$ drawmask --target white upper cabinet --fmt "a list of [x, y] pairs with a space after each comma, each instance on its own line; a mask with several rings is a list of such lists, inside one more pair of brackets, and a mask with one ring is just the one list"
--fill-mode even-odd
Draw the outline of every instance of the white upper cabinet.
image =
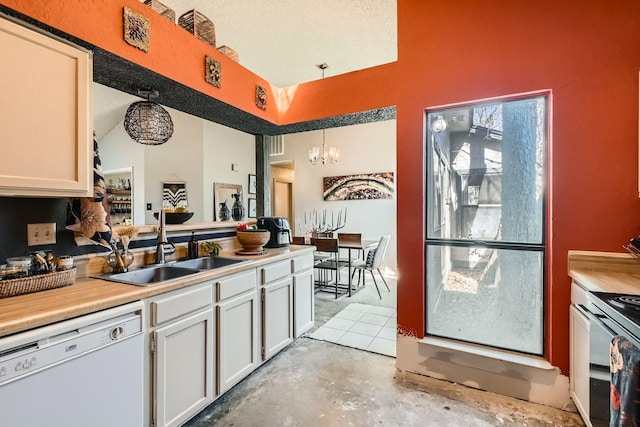
[[92, 57], [90, 52], [57, 38], [52, 37], [0, 17], [0, 54], [2, 58], [0, 68], [0, 145], [2, 152], [0, 159], [0, 195], [11, 195], [45, 197], [72, 197], [91, 196], [93, 192], [92, 162], [93, 150], [93, 128], [91, 91], [92, 73]]

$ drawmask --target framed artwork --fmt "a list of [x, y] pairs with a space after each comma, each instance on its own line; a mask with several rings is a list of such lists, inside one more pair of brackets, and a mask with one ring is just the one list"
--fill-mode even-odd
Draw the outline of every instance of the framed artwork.
[[214, 183], [214, 220], [217, 221], [227, 220], [230, 218], [221, 218], [220, 213], [221, 205], [225, 204], [230, 213], [234, 200], [231, 194], [235, 194], [238, 192], [242, 192], [243, 188], [242, 185], [238, 184]]
[[255, 198], [249, 198], [248, 201], [248, 217], [251, 218], [256, 218], [257, 215], [256, 200]]
[[174, 210], [180, 207], [184, 208], [188, 207], [188, 204], [186, 188], [186, 182], [162, 182], [163, 195], [162, 208]]
[[256, 175], [252, 174], [249, 174], [248, 187], [248, 194], [256, 194], [257, 183], [256, 179]]
[[385, 173], [375, 173], [328, 177], [323, 177], [323, 198], [325, 201], [346, 200], [383, 199], [393, 199], [395, 190], [393, 172], [387, 172]]

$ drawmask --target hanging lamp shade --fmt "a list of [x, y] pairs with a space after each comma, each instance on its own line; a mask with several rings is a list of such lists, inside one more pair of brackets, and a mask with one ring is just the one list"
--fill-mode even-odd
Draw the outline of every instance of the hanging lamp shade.
[[[127, 110], [124, 119], [124, 127], [126, 131], [132, 139], [139, 143], [149, 145], [158, 145], [163, 144], [169, 140], [173, 133], [173, 123], [169, 114], [163, 107], [156, 103], [149, 100], [149, 97], [155, 93], [150, 92], [144, 93], [147, 97], [147, 101], [138, 101], [131, 104]], [[157, 96], [157, 91], [154, 95]]]

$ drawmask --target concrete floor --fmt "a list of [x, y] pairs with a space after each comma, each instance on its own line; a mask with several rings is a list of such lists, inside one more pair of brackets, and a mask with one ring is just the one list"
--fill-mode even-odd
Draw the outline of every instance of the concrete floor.
[[[584, 426], [579, 415], [486, 392], [421, 376], [420, 384], [404, 382], [396, 377], [395, 358], [350, 348], [327, 342], [314, 340], [306, 336], [299, 339], [260, 368], [185, 425], [192, 427], [233, 426], [443, 426]], [[330, 294], [316, 294], [316, 325], [311, 332], [352, 302], [390, 307], [395, 307], [395, 280], [387, 279], [392, 291], [388, 294], [382, 283], [381, 289], [383, 300], [379, 299], [370, 277], [365, 289], [351, 298], [345, 297], [335, 300]]]

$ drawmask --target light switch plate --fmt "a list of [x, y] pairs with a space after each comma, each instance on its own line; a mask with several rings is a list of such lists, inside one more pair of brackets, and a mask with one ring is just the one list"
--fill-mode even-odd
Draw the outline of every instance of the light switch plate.
[[52, 244], [56, 244], [56, 223], [38, 223], [34, 224], [27, 224], [27, 240], [28, 246], [34, 246]]

